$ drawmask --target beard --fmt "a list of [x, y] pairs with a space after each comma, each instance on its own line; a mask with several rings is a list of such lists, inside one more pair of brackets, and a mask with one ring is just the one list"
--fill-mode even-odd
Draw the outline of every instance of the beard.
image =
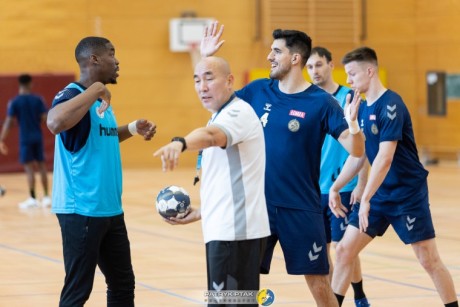
[[284, 78], [290, 71], [290, 66], [286, 68], [287, 67], [280, 66], [276, 66], [278, 67], [274, 70], [271, 70], [269, 76], [271, 79], [280, 80]]

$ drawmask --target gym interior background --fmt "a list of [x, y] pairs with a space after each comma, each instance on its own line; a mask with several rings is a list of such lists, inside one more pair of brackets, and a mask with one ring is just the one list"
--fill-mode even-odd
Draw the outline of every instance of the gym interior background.
[[[157, 134], [153, 142], [144, 142], [139, 138], [122, 145], [123, 167], [140, 168], [160, 168], [160, 161], [151, 157], [154, 150], [170, 140], [172, 136], [183, 135], [194, 128], [205, 125], [210, 114], [202, 107], [194, 91], [190, 55], [186, 53], [174, 53], [169, 50], [169, 19], [192, 13], [199, 17], [213, 17], [225, 26], [224, 38], [226, 42], [218, 54], [229, 61], [235, 75], [237, 89], [246, 82], [248, 71], [259, 68], [269, 68], [266, 59], [270, 47], [272, 30], [278, 28], [303, 30], [312, 37], [314, 45], [324, 45], [332, 51], [339, 70], [342, 54], [364, 44], [373, 48], [378, 52], [380, 66], [386, 70], [387, 86], [400, 94], [410, 110], [419, 150], [454, 158], [460, 147], [460, 100], [447, 97], [446, 115], [429, 115], [427, 72], [438, 71], [450, 74], [460, 73], [460, 25], [457, 21], [460, 11], [460, 1], [396, 0], [377, 1], [361, 0], [214, 0], [189, 1], [185, 0], [165, 1], [139, 0], [133, 1], [109, 0], [71, 2], [52, 0], [26, 0], [16, 1], [0, 0], [0, 80], [26, 71], [36, 76], [62, 75], [78, 77], [78, 67], [74, 58], [74, 49], [80, 38], [93, 35], [106, 37], [114, 43], [120, 64], [120, 75], [117, 86], [109, 86], [118, 122], [124, 124], [138, 118], [147, 118], [158, 124]], [[193, 166], [197, 155], [193, 153], [186, 153], [180, 164]], [[0, 121], [4, 118], [7, 100], [1, 95], [0, 108]], [[0, 165], [8, 165], [8, 160], [17, 161], [17, 157], [11, 154], [7, 157], [0, 157]], [[17, 88], [0, 88], [0, 92], [17, 93]], [[12, 150], [13, 146], [11, 135], [7, 140]], [[46, 127], [47, 138], [53, 138]]]

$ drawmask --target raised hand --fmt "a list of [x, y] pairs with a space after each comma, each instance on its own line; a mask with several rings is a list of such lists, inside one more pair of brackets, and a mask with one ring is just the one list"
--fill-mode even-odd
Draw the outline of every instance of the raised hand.
[[355, 90], [353, 97], [353, 99], [351, 99], [351, 95], [349, 94], [347, 95], [346, 100], [346, 104], [344, 109], [345, 117], [347, 121], [347, 122], [356, 120], [359, 109], [359, 108], [361, 101], [360, 91], [359, 90]]
[[205, 27], [202, 40], [201, 41], [200, 48], [201, 56], [206, 57], [214, 55], [220, 48], [225, 41], [226, 40], [219, 41], [222, 35], [224, 29], [224, 25], [221, 25], [219, 31], [217, 31], [218, 25], [218, 21], [214, 21], [210, 26]]

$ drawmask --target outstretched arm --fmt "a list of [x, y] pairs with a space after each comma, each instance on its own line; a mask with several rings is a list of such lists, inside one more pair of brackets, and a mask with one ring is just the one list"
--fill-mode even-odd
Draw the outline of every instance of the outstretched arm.
[[190, 133], [185, 137], [183, 142], [178, 141], [174, 141], [164, 146], [155, 152], [153, 156], [161, 156], [163, 171], [172, 170], [178, 165], [179, 157], [182, 152], [187, 149], [190, 150], [198, 150], [214, 146], [225, 147], [227, 143], [227, 136], [220, 128], [211, 125], [211, 126], [196, 129]]

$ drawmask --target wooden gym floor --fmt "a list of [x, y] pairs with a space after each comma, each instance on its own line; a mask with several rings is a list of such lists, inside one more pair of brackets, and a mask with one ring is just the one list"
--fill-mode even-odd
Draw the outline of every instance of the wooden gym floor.
[[[206, 288], [206, 272], [204, 248], [200, 223], [183, 226], [172, 226], [164, 223], [155, 210], [155, 197], [160, 189], [171, 184], [180, 185], [187, 189], [191, 195], [193, 205], [199, 204], [198, 187], [192, 185], [194, 169], [179, 169], [171, 173], [163, 173], [157, 169], [145, 170], [125, 169], [123, 199], [136, 279], [136, 306], [204, 306], [204, 292]], [[60, 231], [56, 217], [48, 209], [40, 208], [24, 210], [18, 209], [17, 203], [27, 198], [25, 174], [0, 174], [0, 184], [7, 188], [7, 194], [0, 199], [0, 306], [45, 306], [57, 306], [64, 275]], [[383, 238], [376, 239], [361, 254], [365, 291], [373, 307], [382, 306], [429, 307], [442, 305], [431, 281], [418, 263], [410, 247], [402, 244], [391, 228]], [[452, 274], [458, 295], [460, 295], [460, 235], [459, 230], [460, 168], [455, 164], [442, 164], [428, 168], [430, 172], [429, 180], [431, 207], [437, 235], [437, 243], [442, 259]], [[278, 247], [275, 253], [271, 274], [261, 276], [261, 287], [271, 289], [275, 295], [274, 306], [315, 306], [303, 277], [286, 275], [282, 253]], [[86, 306], [91, 307], [105, 306], [105, 286], [103, 276], [97, 273], [92, 294]], [[351, 289], [343, 306], [354, 306]], [[37, 192], [41, 197], [41, 187], [38, 181]]]

